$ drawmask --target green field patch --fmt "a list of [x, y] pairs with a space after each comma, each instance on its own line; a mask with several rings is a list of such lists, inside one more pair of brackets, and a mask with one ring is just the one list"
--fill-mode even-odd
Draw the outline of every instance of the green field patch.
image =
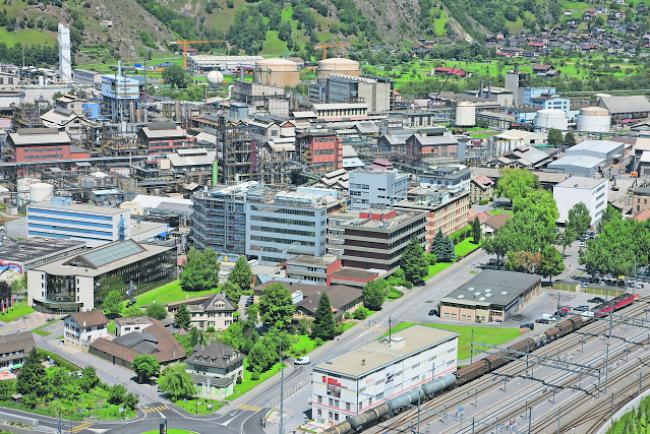
[[472, 237], [468, 237], [463, 240], [454, 246], [454, 252], [457, 258], [461, 258], [478, 249], [480, 245], [474, 243]]
[[218, 293], [218, 288], [202, 291], [185, 291], [181, 288], [179, 279], [157, 288], [150, 290], [136, 297], [135, 307], [143, 307], [155, 302], [163, 304], [185, 300], [191, 298], [204, 296]]
[[428, 268], [427, 274], [424, 279], [425, 281], [428, 280], [437, 274], [444, 270], [448, 268], [453, 264], [449, 262], [439, 262], [433, 265], [429, 265]]
[[40, 45], [54, 45], [56, 42], [56, 34], [46, 30], [34, 29], [18, 29], [12, 32], [7, 31], [4, 27], [0, 27], [0, 41], [4, 43], [8, 46], [13, 46], [20, 42], [23, 46]]
[[7, 311], [0, 313], [0, 321], [7, 322], [14, 321], [34, 312], [33, 308], [29, 306], [24, 302], [17, 302]]
[[232, 401], [248, 392], [258, 385], [272, 377], [282, 369], [287, 366], [280, 362], [275, 363], [270, 369], [260, 374], [258, 379], [254, 380], [252, 378], [252, 373], [248, 369], [248, 363], [247, 358], [244, 358], [244, 362], [243, 381], [239, 384], [235, 384], [233, 394], [227, 397], [227, 400]]

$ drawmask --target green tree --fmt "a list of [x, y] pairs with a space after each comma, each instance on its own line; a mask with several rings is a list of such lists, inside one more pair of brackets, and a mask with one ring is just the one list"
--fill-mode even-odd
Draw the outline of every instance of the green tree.
[[549, 281], [551, 281], [552, 277], [560, 274], [564, 269], [564, 263], [562, 255], [550, 244], [545, 246], [542, 250], [541, 255], [541, 260], [540, 264], [539, 273], [543, 276], [549, 278]]
[[471, 224], [471, 230], [473, 241], [476, 244], [480, 243], [481, 239], [481, 226], [478, 217], [475, 217]]
[[182, 304], [177, 310], [174, 316], [174, 323], [177, 328], [188, 330], [191, 324], [191, 314], [186, 304]]
[[583, 202], [579, 202], [570, 209], [568, 213], [568, 219], [566, 225], [567, 228], [578, 237], [582, 236], [590, 229], [591, 225], [591, 216], [587, 207]]
[[122, 406], [129, 409], [134, 410], [138, 403], [138, 396], [132, 393], [128, 392], [125, 386], [121, 384], [116, 384], [110, 388], [108, 401], [112, 404]]
[[174, 64], [169, 66], [165, 68], [162, 74], [162, 77], [165, 83], [170, 84], [174, 88], [186, 88], [188, 80], [188, 75], [186, 71], [179, 65]]
[[432, 241], [430, 252], [436, 255], [437, 260], [443, 261], [443, 259], [447, 250], [447, 244], [446, 239], [443, 234], [440, 228]]
[[95, 367], [87, 367], [82, 370], [82, 376], [80, 382], [80, 386], [82, 391], [86, 393], [93, 389], [101, 384], [100, 380], [96, 373]]
[[126, 318], [129, 317], [138, 317], [143, 315], [143, 311], [142, 308], [135, 306], [130, 306], [123, 310], [122, 315], [122, 316]]
[[547, 140], [548, 144], [552, 145], [553, 146], [558, 146], [562, 144], [563, 143], [563, 139], [561, 131], [557, 129], [551, 128], [548, 131], [548, 136]]
[[16, 383], [13, 381], [0, 381], [0, 401], [6, 401], [10, 400], [13, 395], [15, 394], [16, 390]]
[[141, 383], [147, 382], [153, 377], [158, 376], [160, 370], [160, 366], [158, 362], [155, 357], [149, 354], [139, 354], [134, 358], [133, 363], [133, 368], [138, 378], [138, 382]]
[[570, 131], [565, 134], [563, 141], [564, 146], [568, 147], [572, 147], [576, 144], [576, 140], [574, 134]]
[[559, 236], [558, 237], [558, 244], [563, 247], [562, 248], [562, 255], [564, 256], [567, 245], [568, 247], [576, 238], [576, 236], [569, 227], [565, 227], [564, 231], [560, 232]]
[[376, 311], [381, 310], [389, 289], [388, 283], [383, 279], [376, 279], [366, 284], [363, 289], [363, 303], [366, 308]]
[[159, 390], [164, 393], [173, 401], [192, 398], [195, 394], [194, 387], [190, 376], [186, 371], [185, 364], [179, 363], [175, 363], [164, 368], [158, 380]]
[[196, 328], [192, 328], [190, 331], [189, 336], [189, 341], [192, 348], [193, 348], [198, 345], [202, 345], [205, 344], [205, 336], [202, 330]]
[[320, 297], [318, 306], [315, 314], [311, 332], [313, 338], [319, 338], [323, 340], [330, 340], [336, 336], [336, 324], [329, 298], [325, 292]]
[[194, 248], [190, 248], [185, 265], [180, 275], [180, 282], [183, 289], [187, 291], [199, 291], [217, 288], [219, 275], [219, 266], [215, 252], [211, 249], [206, 249], [202, 251]]
[[501, 171], [501, 175], [497, 184], [497, 192], [499, 196], [513, 200], [513, 199], [525, 196], [529, 189], [534, 189], [538, 187], [538, 179], [533, 173], [525, 169], [508, 168]]
[[35, 349], [33, 349], [25, 360], [16, 380], [16, 391], [24, 395], [33, 394], [38, 397], [46, 395], [48, 391], [47, 382], [44, 381], [47, 377], [45, 369], [41, 363], [41, 358]]
[[245, 256], [240, 256], [235, 263], [235, 264], [228, 277], [228, 281], [229, 281], [235, 284], [239, 287], [241, 291], [249, 291], [253, 277], [251, 269]]
[[428, 270], [428, 262], [425, 256], [425, 251], [417, 238], [413, 237], [409, 244], [403, 252], [400, 263], [400, 267], [404, 272], [405, 279], [409, 282], [414, 285], [420, 284], [426, 275]]
[[233, 303], [237, 304], [242, 293], [240, 287], [235, 283], [229, 280], [228, 280], [221, 286], [221, 293], [229, 300]]
[[248, 355], [248, 362], [251, 370], [260, 373], [265, 371], [272, 367], [278, 359], [274, 350], [266, 339], [262, 339], [255, 342]]
[[167, 314], [167, 310], [165, 306], [159, 303], [155, 302], [146, 307], [146, 312], [147, 316], [154, 318], [158, 320], [162, 320], [166, 318]]
[[268, 285], [263, 291], [260, 301], [260, 309], [262, 320], [267, 327], [277, 327], [281, 329], [287, 329], [291, 323], [292, 318], [295, 311], [295, 307], [292, 301], [291, 293], [280, 283], [275, 282]]
[[102, 309], [105, 315], [111, 318], [119, 317], [122, 312], [123, 306], [123, 302], [125, 299], [124, 295], [121, 291], [117, 290], [112, 290], [106, 294], [102, 301]]

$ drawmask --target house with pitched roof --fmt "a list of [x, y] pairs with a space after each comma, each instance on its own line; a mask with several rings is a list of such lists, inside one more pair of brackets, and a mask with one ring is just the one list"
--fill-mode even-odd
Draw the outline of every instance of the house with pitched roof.
[[78, 312], [68, 315], [64, 320], [64, 343], [80, 346], [86, 348], [97, 339], [104, 337], [108, 337], [108, 333], [107, 328], [108, 320], [101, 310], [96, 309], [86, 312]]
[[223, 400], [234, 392], [234, 385], [239, 379], [243, 379], [243, 355], [231, 347], [214, 340], [207, 345], [199, 345], [194, 348], [193, 353], [186, 361], [186, 370], [190, 375], [198, 395], [203, 399]]

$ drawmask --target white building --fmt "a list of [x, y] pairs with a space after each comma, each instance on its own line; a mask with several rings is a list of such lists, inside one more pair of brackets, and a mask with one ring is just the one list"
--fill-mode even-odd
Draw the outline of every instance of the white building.
[[351, 199], [351, 207], [355, 209], [384, 208], [391, 206], [407, 198], [408, 175], [395, 170], [383, 169], [373, 165], [368, 168], [355, 171], [349, 173], [349, 192]]
[[413, 389], [437, 377], [452, 373], [457, 369], [457, 333], [416, 325], [397, 333], [389, 340], [385, 339], [368, 344], [355, 350], [326, 361], [314, 366], [312, 377], [312, 416], [317, 422], [335, 424], [383, 403], [388, 400]]
[[64, 343], [76, 345], [82, 347], [86, 347], [97, 339], [104, 337], [108, 337], [108, 333], [107, 328], [108, 320], [101, 310], [96, 309], [85, 312], [78, 312], [71, 314], [64, 319]]
[[560, 216], [558, 221], [564, 224], [567, 220], [569, 211], [572, 207], [581, 202], [585, 204], [592, 218], [591, 224], [594, 225], [600, 221], [608, 203], [608, 180], [585, 177], [573, 176], [558, 184], [553, 187], [553, 195], [556, 202]]

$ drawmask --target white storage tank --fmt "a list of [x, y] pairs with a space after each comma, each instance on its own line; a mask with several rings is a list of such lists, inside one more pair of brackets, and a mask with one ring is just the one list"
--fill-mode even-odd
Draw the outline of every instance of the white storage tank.
[[475, 105], [470, 102], [464, 101], [458, 103], [456, 107], [456, 118], [455, 125], [461, 127], [472, 127], [476, 125], [476, 109]]
[[35, 202], [48, 201], [53, 199], [54, 193], [54, 189], [52, 185], [47, 183], [37, 182], [39, 183], [32, 184], [30, 188], [30, 202]]
[[215, 70], [211, 71], [207, 74], [207, 80], [210, 87], [219, 87], [224, 81], [224, 76], [222, 72]]
[[568, 130], [568, 122], [566, 114], [564, 111], [556, 109], [543, 109], [538, 111], [536, 116], [534, 125], [536, 130], [546, 131], [552, 128], [564, 131]]
[[317, 74], [317, 78], [325, 78], [334, 75], [341, 75], [359, 77], [361, 72], [360, 71], [359, 62], [350, 59], [340, 58], [327, 58], [329, 59], [324, 59], [318, 62]]
[[609, 132], [611, 124], [611, 117], [607, 109], [600, 107], [585, 107], [580, 110], [577, 119], [577, 130], [587, 132]]
[[39, 179], [32, 178], [26, 177], [28, 178], [19, 178], [16, 183], [16, 193], [17, 191], [16, 200], [18, 206], [24, 206], [29, 202], [30, 198], [31, 185], [41, 182]]

